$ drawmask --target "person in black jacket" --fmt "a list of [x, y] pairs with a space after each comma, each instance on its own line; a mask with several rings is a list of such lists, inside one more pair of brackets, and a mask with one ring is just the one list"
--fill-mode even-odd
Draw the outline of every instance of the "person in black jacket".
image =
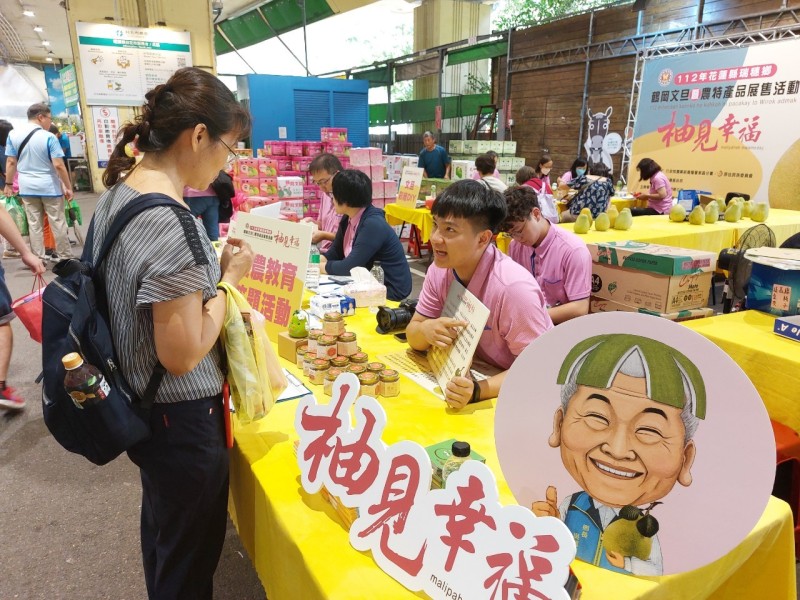
[[372, 205], [372, 183], [365, 173], [355, 170], [341, 170], [333, 180], [334, 211], [343, 216], [331, 247], [324, 255], [324, 272], [333, 275], [349, 275], [352, 268], [361, 266], [370, 269], [376, 261], [380, 263], [384, 273], [384, 283], [387, 289], [387, 299], [399, 301], [407, 297], [412, 289], [411, 274], [403, 248], [395, 232], [386, 221], [384, 211]]

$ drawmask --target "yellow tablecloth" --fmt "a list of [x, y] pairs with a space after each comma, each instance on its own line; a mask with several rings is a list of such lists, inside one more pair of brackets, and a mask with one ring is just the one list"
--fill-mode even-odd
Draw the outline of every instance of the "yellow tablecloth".
[[685, 322], [685, 326], [703, 335], [720, 347], [744, 370], [758, 391], [771, 418], [800, 432], [800, 407], [797, 402], [800, 397], [800, 344], [773, 333], [774, 317], [758, 311], [749, 310]]
[[409, 208], [397, 205], [396, 203], [391, 203], [384, 206], [387, 222], [393, 226], [400, 225], [405, 222], [414, 224], [419, 230], [422, 242], [425, 243], [429, 241], [433, 226], [433, 220], [429, 209], [425, 208]]
[[[403, 588], [377, 567], [368, 553], [357, 552], [350, 546], [347, 533], [331, 506], [318, 495], [309, 495], [302, 490], [297, 463], [293, 450], [295, 401], [280, 403], [263, 420], [237, 429], [231, 456], [231, 514], [270, 600], [389, 600], [422, 597]], [[587, 600], [641, 598], [686, 599], [710, 597], [790, 599], [795, 597], [794, 546], [791, 511], [785, 503], [772, 497], [762, 518], [746, 540], [727, 556], [702, 569], [685, 574], [647, 580], [618, 574], [575, 561], [573, 566], [584, 587], [583, 597]], [[445, 409], [444, 403], [403, 376], [400, 397], [380, 400], [389, 418], [383, 438], [389, 444], [408, 438], [426, 446], [451, 437], [469, 440], [475, 450], [484, 455], [498, 482], [501, 501], [506, 504], [515, 503], [499, 469], [492, 433], [495, 401], [482, 402], [456, 414]], [[347, 329], [358, 332], [360, 345], [374, 358], [383, 353], [401, 351], [405, 348], [391, 337], [376, 334], [374, 315], [360, 308], [356, 316], [347, 318]], [[285, 361], [285, 365], [297, 374], [297, 369]], [[322, 389], [309, 385], [321, 395]]]

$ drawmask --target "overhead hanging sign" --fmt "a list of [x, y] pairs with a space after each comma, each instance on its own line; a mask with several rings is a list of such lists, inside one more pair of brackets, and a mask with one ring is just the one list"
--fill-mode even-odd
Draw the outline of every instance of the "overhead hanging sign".
[[78, 104], [79, 98], [77, 80], [74, 64], [70, 64], [59, 71], [64, 99], [65, 107], [67, 108], [75, 106]]
[[138, 106], [144, 103], [146, 92], [158, 85], [166, 82], [177, 69], [192, 65], [190, 38], [189, 32], [157, 28], [122, 27], [117, 25], [77, 22], [76, 26], [86, 102], [90, 105]]
[[[796, 208], [796, 192], [800, 184], [800, 171], [796, 166], [800, 157], [800, 134], [795, 126], [800, 90], [800, 64], [795, 58], [800, 50], [799, 39], [738, 48], [651, 59], [645, 65], [634, 132], [629, 182], [639, 181], [635, 166], [643, 158], [651, 158], [660, 165], [675, 189], [680, 188], [710, 190], [715, 196], [733, 192], [749, 194], [757, 201], [768, 201], [773, 207]], [[638, 189], [644, 191], [650, 185], [643, 181]]]

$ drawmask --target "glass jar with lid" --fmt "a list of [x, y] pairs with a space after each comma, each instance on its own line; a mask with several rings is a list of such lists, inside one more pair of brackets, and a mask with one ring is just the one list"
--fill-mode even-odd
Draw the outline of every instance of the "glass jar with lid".
[[317, 355], [322, 358], [325, 358], [329, 360], [337, 356], [337, 339], [335, 336], [327, 335], [322, 335], [317, 340]]
[[376, 397], [377, 393], [377, 388], [379, 381], [379, 376], [375, 373], [367, 371], [358, 375], [359, 380], [361, 387], [361, 394], [369, 396]]
[[338, 312], [333, 311], [324, 313], [323, 322], [323, 331], [325, 335], [329, 335], [337, 337], [345, 332], [345, 327], [343, 315]]
[[323, 385], [324, 383], [326, 373], [329, 369], [330, 365], [330, 361], [323, 358], [317, 358], [312, 363], [310, 367], [310, 375], [309, 379], [312, 384], [317, 385]]
[[380, 381], [378, 393], [384, 397], [395, 397], [399, 395], [399, 373], [397, 370], [389, 369], [384, 369], [379, 373]]
[[359, 351], [357, 344], [357, 337], [355, 333], [351, 332], [344, 332], [338, 336], [338, 354], [340, 355], [349, 357]]
[[332, 396], [332, 388], [336, 378], [343, 372], [343, 370], [335, 367], [330, 367], [327, 371], [325, 375], [324, 385], [323, 390], [325, 395]]

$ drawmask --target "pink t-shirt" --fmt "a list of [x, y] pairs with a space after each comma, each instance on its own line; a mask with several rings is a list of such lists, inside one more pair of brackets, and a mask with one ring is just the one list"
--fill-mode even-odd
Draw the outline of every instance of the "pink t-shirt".
[[[471, 179], [476, 180], [481, 180], [481, 174], [477, 170], [472, 173]], [[500, 178], [500, 172], [496, 169], [495, 168], [493, 175], [494, 176], [498, 178]]]
[[659, 188], [665, 187], [666, 195], [662, 200], [648, 200], [648, 207], [654, 209], [663, 215], [670, 212], [673, 202], [672, 189], [669, 180], [663, 172], [659, 171], [650, 178], [650, 194], [656, 194]]
[[348, 256], [352, 250], [354, 238], [360, 222], [366, 207], [364, 207], [357, 212], [353, 217], [349, 218], [348, 225], [343, 237], [343, 246], [344, 256]]
[[561, 179], [563, 183], [567, 183], [571, 182], [573, 178], [571, 170], [570, 170], [566, 172], [559, 178]]
[[[480, 259], [479, 264], [467, 288], [490, 309], [490, 316], [476, 351], [477, 357], [504, 370], [509, 368], [519, 354], [537, 337], [554, 326], [546, 310], [544, 295], [535, 280], [521, 267], [494, 246], [489, 245]], [[423, 316], [430, 318], [440, 318], [451, 283], [456, 279], [454, 271], [431, 265], [427, 270], [416, 311]]]
[[542, 242], [535, 248], [512, 240], [509, 249], [509, 257], [532, 273], [543, 292], [549, 307], [560, 305], [589, 297], [591, 290], [592, 262], [590, 253], [585, 243], [574, 234], [559, 227], [551, 226]]
[[[337, 214], [333, 207], [333, 201], [331, 197], [325, 193], [321, 191], [321, 197], [319, 221], [321, 226], [321, 230], [335, 234], [338, 230], [341, 215]], [[328, 240], [324, 240], [318, 244], [320, 253], [324, 253], [330, 248], [332, 241]]]
[[216, 197], [216, 193], [211, 186], [204, 190], [197, 190], [191, 187], [185, 186], [183, 190], [183, 198], [192, 197]]

